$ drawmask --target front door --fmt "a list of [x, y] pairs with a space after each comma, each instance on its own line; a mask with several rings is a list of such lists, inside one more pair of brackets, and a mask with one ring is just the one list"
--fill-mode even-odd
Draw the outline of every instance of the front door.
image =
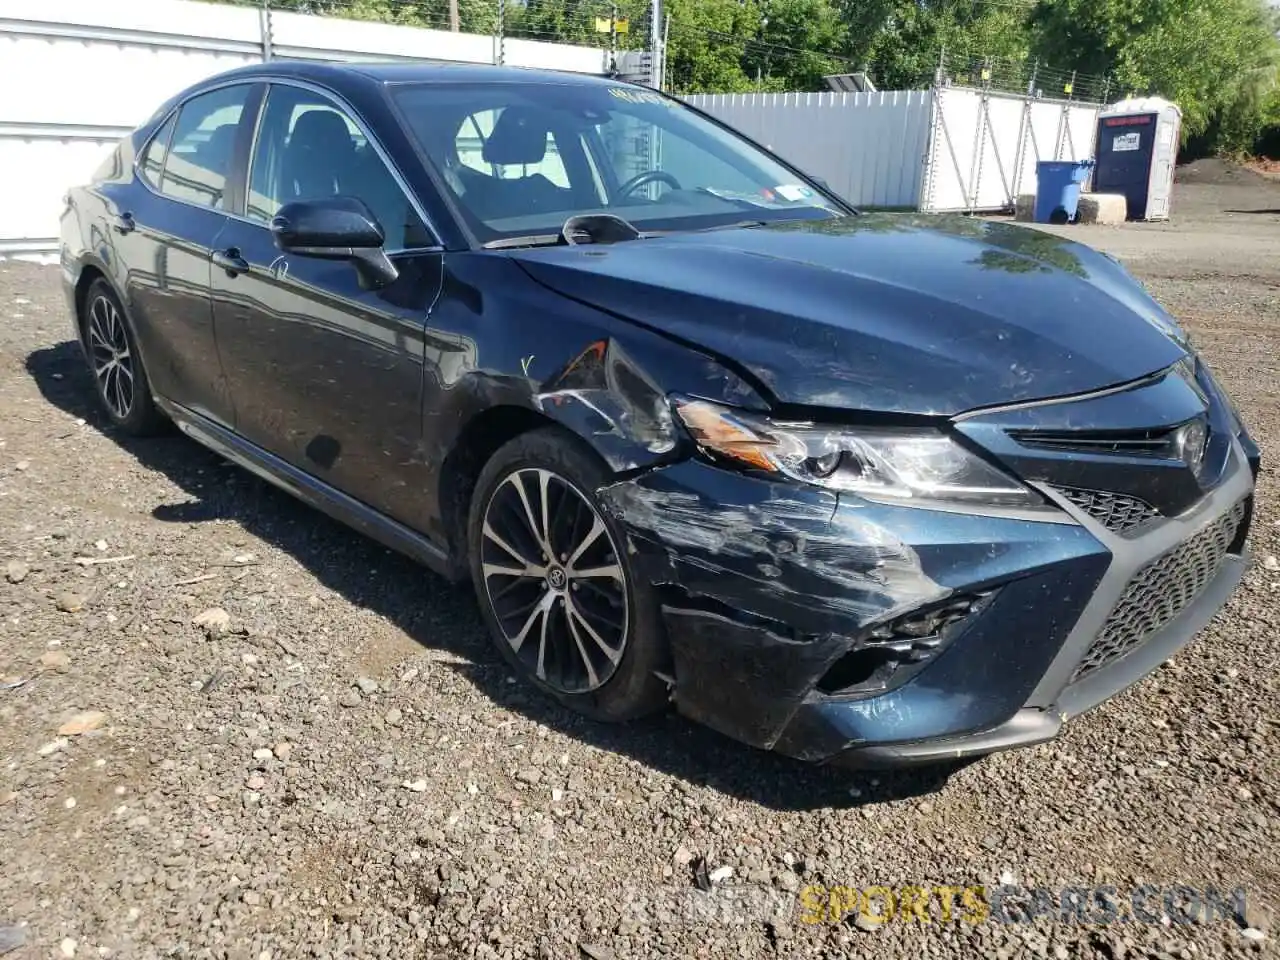
[[[442, 256], [416, 210], [362, 128], [331, 100], [308, 88], [273, 83], [264, 104], [247, 179], [245, 219], [233, 219], [220, 236], [213, 269], [214, 311], [219, 350], [235, 403], [237, 432], [248, 440], [374, 508], [410, 525], [417, 525], [422, 498], [421, 415], [424, 339], [428, 314], [441, 288]], [[357, 197], [370, 207], [387, 233], [386, 250], [401, 273], [399, 280], [381, 290], [363, 290], [353, 265], [284, 254], [276, 247], [268, 223], [284, 203], [340, 195]]]

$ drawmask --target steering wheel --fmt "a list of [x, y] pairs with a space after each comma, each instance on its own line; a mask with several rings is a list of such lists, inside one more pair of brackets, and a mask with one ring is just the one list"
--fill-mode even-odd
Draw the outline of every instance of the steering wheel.
[[640, 187], [653, 182], [662, 182], [677, 190], [682, 189], [681, 184], [673, 175], [664, 171], [656, 170], [650, 170], [638, 174], [621, 185], [619, 189], [619, 198], [627, 197]]

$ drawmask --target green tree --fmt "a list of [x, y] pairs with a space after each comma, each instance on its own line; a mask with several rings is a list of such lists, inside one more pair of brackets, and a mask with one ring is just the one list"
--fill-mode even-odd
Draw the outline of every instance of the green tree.
[[[439, 29], [449, 29], [451, 17], [449, 0], [268, 0], [270, 6], [277, 10]], [[457, 0], [460, 30], [468, 32], [488, 33], [494, 31], [497, 21], [497, 0]], [[258, 5], [259, 0], [229, 0], [244, 5]]]
[[1259, 154], [1271, 157], [1280, 157], [1280, 88], [1272, 78], [1261, 83], [1250, 84], [1244, 95], [1214, 118], [1200, 144], [1194, 144], [1202, 150], [1212, 149], [1232, 154]]
[[742, 66], [748, 80], [754, 80], [759, 89], [796, 90], [818, 90], [824, 87], [823, 76], [850, 71], [852, 63], [840, 55], [846, 41], [846, 28], [837, 6], [830, 0], [763, 0], [758, 4], [759, 18], [757, 32], [744, 46]]
[[1278, 48], [1275, 13], [1260, 0], [1041, 0], [1032, 15], [1034, 50], [1048, 61], [1114, 77], [1120, 93], [1155, 94], [1176, 101], [1182, 110], [1184, 138], [1203, 133], [1216, 119], [1233, 113], [1259, 115], [1258, 110], [1274, 82]]
[[667, 0], [665, 7], [671, 23], [667, 54], [668, 82], [675, 93], [747, 91], [754, 87], [743, 68], [743, 62], [749, 41], [759, 35], [761, 15], [757, 6], [735, 0]]
[[[592, 45], [605, 46], [609, 42], [610, 32], [597, 30], [597, 21], [608, 24], [616, 5], [607, 0], [527, 0], [525, 3], [511, 2], [507, 4], [505, 31], [508, 36]], [[628, 33], [617, 36], [621, 47], [630, 40], [632, 26], [644, 27], [634, 23], [637, 11], [643, 16], [645, 8], [641, 0], [624, 1], [616, 4], [618, 20], [627, 19]]]
[[944, 48], [954, 62], [987, 58], [1006, 63], [1023, 61], [1028, 57], [1029, 40], [1026, 21], [1026, 8], [1012, 2], [993, 3], [977, 0], [872, 0], [868, 3], [846, 0], [844, 12], [849, 25], [847, 49], [850, 57], [868, 64], [880, 89], [914, 89], [931, 82]]

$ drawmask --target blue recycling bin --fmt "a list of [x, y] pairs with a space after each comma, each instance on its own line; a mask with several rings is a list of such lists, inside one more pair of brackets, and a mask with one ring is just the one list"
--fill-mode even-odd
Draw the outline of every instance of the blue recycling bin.
[[1037, 166], [1037, 190], [1034, 212], [1034, 221], [1042, 223], [1065, 223], [1076, 219], [1081, 186], [1086, 180], [1094, 164], [1093, 160], [1078, 161], [1038, 161]]

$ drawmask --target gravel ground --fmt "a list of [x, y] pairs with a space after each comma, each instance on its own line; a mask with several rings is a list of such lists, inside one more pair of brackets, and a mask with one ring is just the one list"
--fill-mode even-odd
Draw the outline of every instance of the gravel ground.
[[[1276, 711], [1280, 610], [1280, 509], [1273, 480], [1263, 480], [1253, 541], [1258, 560], [1238, 594], [1195, 645], [1133, 690], [1070, 725], [1061, 741], [950, 771], [875, 776], [808, 768], [752, 751], [673, 717], [617, 730], [585, 723], [523, 690], [490, 652], [469, 596], [315, 513], [178, 435], [138, 443], [110, 433], [89, 403], [90, 385], [71, 343], [55, 269], [0, 264], [0, 953], [14, 957], [700, 957], [1199, 957], [1272, 951], [1280, 892], [1280, 717]], [[1274, 213], [1227, 213], [1280, 208], [1280, 185], [1205, 166], [1179, 187], [1173, 224], [1063, 230], [1119, 254], [1189, 326], [1268, 450], [1280, 445], [1280, 236]], [[1194, 923], [959, 922], [868, 922], [810, 923], [798, 895], [808, 886], [997, 885], [1140, 886], [1245, 889], [1248, 915]], [[718, 879], [709, 895], [696, 889], [700, 866]]]

